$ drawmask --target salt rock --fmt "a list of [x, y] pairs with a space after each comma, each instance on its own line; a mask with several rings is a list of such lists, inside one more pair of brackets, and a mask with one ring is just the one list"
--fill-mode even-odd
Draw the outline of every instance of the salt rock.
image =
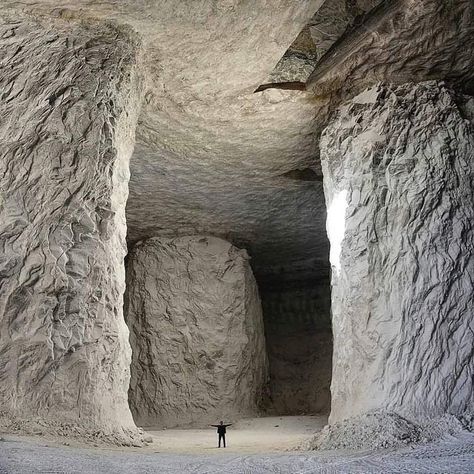
[[442, 83], [427, 82], [414, 85], [378, 85], [342, 105], [323, 135], [321, 143], [324, 183], [328, 208], [328, 231], [331, 242], [332, 286], [332, 306], [334, 343], [331, 423], [374, 410], [392, 411], [414, 420], [421, 421], [448, 413], [460, 415], [471, 410], [474, 404], [472, 347], [474, 342], [472, 327], [474, 256], [473, 240], [474, 230], [474, 133], [471, 101]]
[[174, 238], [153, 238], [137, 244], [129, 256], [127, 270], [126, 317], [131, 333], [132, 359], [129, 399], [135, 421], [142, 426], [168, 427], [186, 424], [206, 423], [256, 414], [267, 378], [267, 363], [261, 305], [257, 287], [246, 252], [219, 238], [194, 236]]

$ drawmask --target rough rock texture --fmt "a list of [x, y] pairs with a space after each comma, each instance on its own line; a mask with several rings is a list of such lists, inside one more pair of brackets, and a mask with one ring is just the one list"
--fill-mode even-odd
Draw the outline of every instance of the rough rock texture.
[[[474, 463], [474, 435], [465, 433], [460, 436], [449, 438], [432, 443], [387, 450], [383, 453], [378, 450], [371, 451], [341, 452], [282, 453], [274, 454], [259, 451], [259, 444], [249, 447], [243, 452], [227, 450], [216, 455], [207, 448], [201, 448], [194, 454], [177, 454], [162, 452], [155, 454], [144, 455], [140, 453], [103, 451], [99, 453], [88, 450], [73, 450], [64, 446], [50, 447], [41, 442], [33, 443], [21, 440], [6, 440], [0, 444], [0, 469], [8, 473], [28, 473], [33, 472], [52, 473], [127, 474], [131, 472], [141, 473], [145, 472], [173, 474], [207, 474], [211, 473], [242, 474], [294, 473], [305, 474], [327, 473], [360, 474], [412, 474], [416, 473], [445, 474], [471, 474]], [[269, 431], [257, 431], [263, 436]], [[191, 440], [195, 445], [202, 441]], [[281, 430], [275, 428], [269, 432]]]
[[458, 436], [466, 432], [461, 420], [452, 415], [445, 415], [420, 424], [415, 423], [392, 412], [371, 412], [326, 426], [323, 430], [300, 447], [305, 450], [364, 449], [394, 448], [416, 443], [422, 443], [431, 442], [452, 436]]
[[224, 2], [161, 2], [153, 27], [156, 38], [150, 46], [150, 57], [158, 60], [152, 69], [153, 85], [147, 96], [137, 132], [137, 145], [131, 164], [130, 200], [127, 205], [128, 238], [131, 243], [147, 237], [201, 234], [213, 234], [249, 250], [254, 270], [260, 274], [276, 263], [292, 272], [294, 266], [304, 261], [315, 275], [326, 269], [328, 248], [324, 227], [325, 204], [322, 183], [288, 179], [284, 173], [313, 166], [318, 162], [317, 143], [313, 121], [327, 105], [327, 100], [314, 105], [302, 92], [269, 90], [258, 94], [252, 93], [268, 76], [290, 45], [323, 2], [319, 0], [294, 1], [290, 0], [232, 0]]
[[341, 36], [356, 23], [359, 16], [369, 11], [378, 4], [381, 0], [326, 0], [317, 11], [274, 68], [267, 82], [301, 81], [305, 83], [313, 71], [318, 61]]
[[[256, 94], [252, 92], [267, 79], [276, 65], [303, 29], [308, 41], [308, 28], [321, 53], [358, 14], [371, 6], [371, 0], [194, 0], [1, 0], [2, 9], [13, 6], [41, 15], [77, 18], [86, 22], [113, 21], [130, 26], [143, 37], [149, 88], [137, 129], [137, 143], [131, 163], [130, 199], [127, 204], [128, 239], [131, 244], [145, 238], [160, 235], [214, 234], [249, 250], [255, 271], [262, 274], [278, 259], [291, 274], [303, 261], [316, 277], [325, 270], [328, 251], [324, 229], [324, 197], [321, 184], [286, 179], [287, 172], [319, 166], [319, 135], [327, 120], [328, 110], [340, 100], [340, 88], [366, 87], [387, 76], [404, 82], [428, 74], [441, 78], [456, 76], [459, 82], [468, 84], [473, 77], [472, 0], [413, 0], [407, 4], [408, 21], [401, 19], [372, 34], [327, 81], [333, 94], [315, 97], [300, 91], [269, 90]], [[282, 73], [292, 74], [298, 57], [287, 64]], [[297, 53], [304, 49], [299, 39]]]
[[315, 45], [315, 59], [319, 60], [329, 49], [345, 32], [356, 24], [360, 15], [363, 15], [379, 4], [382, 0], [326, 0], [310, 21], [307, 27], [314, 45]]
[[[251, 191], [236, 174], [236, 168], [231, 165], [224, 156], [217, 165], [204, 165], [181, 159], [178, 155], [163, 154], [158, 161], [154, 153], [142, 149], [140, 159], [143, 166], [132, 164], [132, 178], [130, 199], [127, 204], [128, 241], [135, 241], [145, 227], [147, 233], [168, 237], [211, 233], [232, 242], [237, 246], [247, 248], [252, 256], [252, 264], [257, 275], [272, 275], [274, 266], [281, 272], [300, 273], [308, 269], [313, 276], [327, 273], [329, 246], [324, 228], [325, 218], [325, 204], [322, 182], [296, 180], [285, 176], [256, 178]], [[225, 176], [234, 178], [230, 184]], [[155, 201], [159, 196], [160, 205]]]
[[[341, 53], [341, 42], [338, 40], [337, 48], [327, 52], [332, 66], [323, 77], [313, 82], [314, 74], [308, 79], [308, 88], [318, 95], [336, 94], [334, 98], [351, 96], [380, 81], [385, 81], [399, 84], [438, 79], [450, 80], [459, 88], [470, 93], [474, 93], [474, 57], [472, 48], [474, 37], [474, 2], [468, 0], [396, 0], [401, 6], [393, 14], [383, 18], [376, 26], [363, 26], [359, 30], [355, 28], [349, 32], [346, 53]], [[362, 32], [362, 38], [352, 35], [356, 31]], [[315, 72], [322, 66], [320, 62], [316, 67]], [[329, 24], [333, 23], [329, 15]]]
[[473, 100], [455, 94], [442, 83], [428, 82], [423, 84], [398, 86], [378, 85], [364, 92], [340, 108], [336, 117], [325, 131], [321, 142], [323, 167], [328, 208], [328, 231], [331, 242], [332, 284], [332, 304], [334, 345], [331, 423], [375, 409], [389, 410], [418, 420], [447, 413], [460, 414], [472, 408], [474, 403], [473, 381], [474, 303], [473, 281], [474, 269], [473, 229], [474, 217], [474, 155]]
[[63, 21], [40, 20], [2, 13], [0, 17], [0, 186], [0, 401], [1, 423], [12, 429], [41, 425], [45, 429], [61, 430], [61, 423], [73, 428], [68, 434], [102, 431], [124, 441], [130, 438], [124, 430], [135, 428], [127, 403], [130, 356], [128, 333], [122, 314], [122, 297], [125, 284], [123, 259], [125, 254], [125, 205], [129, 175], [128, 163], [133, 147], [140, 92], [137, 67], [139, 44], [130, 32], [109, 26], [80, 26]]
[[328, 249], [324, 228], [324, 197], [321, 182], [309, 183], [281, 177], [287, 172], [317, 165], [317, 138], [313, 121], [327, 105], [327, 99], [314, 104], [300, 91], [269, 91], [259, 94], [252, 93], [264, 81], [296, 37], [321, 5], [323, 0], [177, 0], [1, 0], [3, 10], [11, 5], [41, 15], [77, 18], [87, 22], [113, 21], [130, 26], [143, 38], [148, 87], [137, 130], [137, 142], [131, 162], [130, 198], [127, 204], [128, 240], [130, 244], [149, 237], [201, 234], [212, 234], [248, 249], [255, 269], [272, 265], [276, 254], [291, 272], [292, 263], [308, 262], [307, 268], [316, 273], [326, 266]]
[[194, 236], [170, 239], [152, 238], [136, 245], [129, 256], [127, 266], [126, 319], [131, 331], [132, 359], [132, 374], [129, 398], [134, 418], [138, 425], [164, 427], [185, 424], [202, 424], [256, 413], [267, 381], [267, 364], [261, 307], [257, 287], [245, 252], [218, 238]]
[[376, 412], [357, 416], [347, 420], [337, 422], [331, 425], [326, 425], [323, 430], [310, 440], [303, 444], [302, 448], [316, 450], [351, 449], [372, 449], [391, 448], [403, 446], [411, 443], [415, 443], [421, 441], [421, 431], [420, 427], [395, 413], [380, 413]]
[[329, 413], [330, 405], [330, 395], [332, 348], [332, 339], [330, 315], [330, 287], [329, 278], [318, 282], [297, 282], [297, 288], [273, 286], [269, 288], [261, 287], [261, 294], [265, 326], [265, 331], [270, 370], [270, 403], [268, 407], [269, 411], [281, 415], [288, 415], [318, 413]]

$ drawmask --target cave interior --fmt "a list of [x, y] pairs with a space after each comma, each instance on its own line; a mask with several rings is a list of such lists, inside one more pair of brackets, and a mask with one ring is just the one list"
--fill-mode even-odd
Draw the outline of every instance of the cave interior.
[[173, 427], [255, 416], [323, 414], [333, 424], [372, 413], [402, 416], [417, 424], [445, 414], [461, 417], [474, 409], [472, 346], [474, 194], [474, 3], [470, 0], [310, 0], [168, 2], [164, 1], [2, 0], [0, 40], [0, 138], [0, 428], [35, 431], [37, 424], [62, 436], [62, 423], [77, 427], [78, 437], [100, 432], [117, 443], [143, 442], [138, 426]]
[[[130, 249], [138, 242], [148, 238], [186, 236], [217, 236], [248, 252], [252, 270], [256, 279], [262, 307], [269, 374], [260, 405], [259, 415], [290, 415], [329, 414], [332, 348], [329, 243], [326, 232], [326, 206], [323, 187], [323, 178], [316, 144], [317, 134], [312, 133], [297, 145], [303, 149], [289, 148], [281, 137], [272, 147], [263, 139], [254, 145], [244, 144], [238, 134], [227, 132], [230, 140], [239, 140], [238, 144], [219, 143], [227, 139], [220, 129], [222, 124], [213, 123], [219, 130], [214, 137], [218, 143], [207, 143], [201, 150], [196, 130], [180, 131], [179, 145], [187, 148], [180, 152], [156, 143], [152, 146], [139, 139], [131, 159], [130, 194], [127, 207], [128, 244]], [[268, 75], [261, 75], [267, 90], [265, 99], [252, 88], [238, 98], [245, 103], [251, 101], [264, 113], [268, 106], [272, 111], [275, 128], [293, 106], [298, 120], [305, 120], [297, 109], [304, 100], [299, 92], [281, 92], [269, 90], [287, 82], [305, 84], [318, 61], [345, 31], [378, 3], [372, 0], [359, 2], [355, 8], [347, 2], [325, 2], [295, 36], [290, 46], [274, 64]], [[250, 117], [250, 123], [241, 125], [249, 135], [258, 118]], [[147, 118], [140, 118], [146, 130]]]

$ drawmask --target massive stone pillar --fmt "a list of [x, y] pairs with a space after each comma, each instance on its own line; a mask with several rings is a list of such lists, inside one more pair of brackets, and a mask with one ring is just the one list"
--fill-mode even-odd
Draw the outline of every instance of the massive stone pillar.
[[267, 379], [267, 365], [261, 307], [256, 283], [245, 252], [218, 238], [193, 236], [176, 238], [153, 238], [137, 244], [129, 255], [127, 266], [126, 317], [131, 333], [132, 357], [132, 373], [130, 391], [130, 407], [138, 425], [166, 427], [187, 424], [201, 424], [223, 420], [234, 420], [240, 416], [255, 414]]
[[474, 155], [473, 100], [458, 96], [443, 84], [428, 82], [415, 85], [391, 86], [379, 85], [364, 92], [342, 106], [322, 136], [322, 157], [328, 212], [328, 233], [331, 241], [332, 285], [332, 302], [334, 345], [331, 422], [373, 410], [390, 410], [417, 420], [447, 413], [459, 414], [473, 408], [474, 282]]
[[8, 429], [38, 429], [72, 435], [102, 432], [126, 441], [135, 428], [127, 402], [130, 356], [128, 333], [122, 311], [125, 276], [123, 261], [125, 253], [125, 204], [128, 192], [128, 161], [133, 148], [140, 92], [137, 64], [138, 45], [133, 35], [110, 26], [86, 26], [44, 18], [40, 20], [1, 13], [0, 20], [0, 399], [1, 424]]

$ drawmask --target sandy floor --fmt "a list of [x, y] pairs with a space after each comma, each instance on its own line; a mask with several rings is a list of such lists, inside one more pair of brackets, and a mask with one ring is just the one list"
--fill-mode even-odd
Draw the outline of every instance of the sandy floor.
[[394, 450], [364, 451], [287, 452], [287, 449], [298, 444], [323, 426], [326, 420], [321, 417], [274, 417], [242, 421], [231, 427], [228, 433], [229, 448], [216, 449], [216, 436], [212, 428], [208, 430], [169, 430], [151, 431], [155, 442], [144, 448], [98, 448], [73, 445], [64, 447], [64, 441], [35, 438], [4, 436], [0, 443], [0, 474], [31, 474], [35, 473], [64, 474], [212, 474], [248, 474], [371, 473], [474, 473], [474, 434], [464, 434], [456, 438], [450, 437], [437, 442]]
[[[294, 449], [306, 439], [323, 428], [327, 421], [327, 416], [295, 416], [293, 417], [270, 417], [242, 420], [228, 428], [226, 438], [227, 446], [224, 450], [228, 453], [260, 453], [279, 452]], [[217, 435], [215, 429], [211, 427], [207, 429], [171, 429], [155, 431], [151, 428], [147, 428], [147, 432], [153, 436], [153, 444], [144, 449], [164, 453], [195, 453], [216, 454], [223, 450], [217, 448]]]

